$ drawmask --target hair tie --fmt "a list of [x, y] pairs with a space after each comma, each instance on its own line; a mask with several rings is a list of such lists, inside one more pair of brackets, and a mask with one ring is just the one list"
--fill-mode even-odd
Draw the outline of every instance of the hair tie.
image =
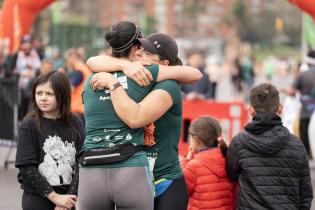
[[124, 51], [130, 47], [131, 46], [132, 46], [134, 40], [139, 36], [140, 32], [139, 28], [137, 27], [136, 26], [136, 31], [134, 35], [129, 42], [122, 46], [121, 47], [113, 48], [111, 49], [115, 52], [120, 52]]

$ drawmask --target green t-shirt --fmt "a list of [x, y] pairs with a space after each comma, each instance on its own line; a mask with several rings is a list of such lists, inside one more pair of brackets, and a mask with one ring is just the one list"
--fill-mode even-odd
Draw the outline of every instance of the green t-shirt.
[[161, 118], [154, 122], [155, 127], [154, 134], [156, 144], [153, 146], [147, 149], [147, 154], [150, 159], [158, 158], [155, 161], [153, 172], [155, 180], [162, 178], [169, 179], [173, 180], [178, 178], [183, 175], [178, 156], [178, 146], [180, 138], [182, 125], [182, 98], [179, 84], [175, 81], [171, 80], [168, 80], [157, 83], [152, 90], [162, 89], [168, 92], [172, 98], [173, 102], [172, 106]]
[[[90, 86], [91, 77], [95, 74], [91, 74], [88, 78], [85, 83], [82, 95], [84, 106], [84, 113], [86, 128], [85, 142], [84, 143], [83, 150], [104, 147], [111, 147], [118, 144], [122, 144], [127, 142], [131, 142], [135, 144], [143, 144], [144, 140], [144, 128], [134, 129], [129, 128], [118, 116], [115, 112], [111, 99], [110, 93], [108, 89], [100, 89], [94, 92]], [[156, 83], [156, 81], [158, 74], [158, 65], [153, 65], [146, 67], [152, 74], [154, 81], [148, 86], [142, 87], [132, 80], [126, 77], [122, 71], [113, 73], [113, 74], [121, 83], [127, 93], [134, 101], [139, 102], [150, 92]], [[127, 160], [116, 163], [100, 165], [99, 167], [115, 167], [138, 166], [147, 166], [148, 164], [147, 158], [144, 152], [139, 152]]]

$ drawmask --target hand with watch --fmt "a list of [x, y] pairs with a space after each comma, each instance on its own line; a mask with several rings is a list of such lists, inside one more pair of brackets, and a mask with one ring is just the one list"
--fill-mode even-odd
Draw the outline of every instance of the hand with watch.
[[109, 73], [103, 72], [95, 74], [91, 79], [90, 84], [90, 85], [94, 91], [98, 89], [99, 88], [105, 88], [110, 90], [111, 91], [112, 91], [121, 86], [122, 86], [118, 79], [111, 74]]
[[112, 91], [121, 86], [123, 85], [118, 81], [112, 85], [109, 85], [109, 90]]

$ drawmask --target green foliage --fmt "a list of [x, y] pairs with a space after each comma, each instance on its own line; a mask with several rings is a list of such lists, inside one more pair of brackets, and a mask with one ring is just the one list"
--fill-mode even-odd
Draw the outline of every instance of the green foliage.
[[[284, 7], [285, 3], [280, 6], [276, 4], [276, 0], [273, 7], [267, 6], [256, 14], [253, 14], [248, 5], [243, 1], [235, 1], [232, 6], [230, 16], [226, 18], [225, 22], [230, 25], [237, 25], [240, 39], [244, 42], [248, 42], [252, 44], [257, 44], [271, 46], [275, 44], [287, 44], [293, 46], [297, 46], [300, 44], [301, 22], [301, 18], [296, 10], [289, 7]], [[284, 22], [284, 27], [283, 31], [276, 31], [275, 26], [275, 22], [276, 18], [281, 18]], [[295, 13], [290, 13], [293, 11]]]
[[280, 58], [291, 57], [293, 57], [295, 60], [299, 60], [301, 55], [300, 52], [300, 50], [296, 47], [292, 47], [285, 45], [277, 45], [273, 46], [267, 46], [257, 47], [253, 49], [253, 53], [257, 59], [258, 61], [262, 61], [269, 57], [269, 56], [273, 55]]
[[143, 13], [142, 15], [141, 13], [141, 17], [140, 26], [141, 30], [144, 36], [146, 36], [152, 33], [157, 32], [156, 26], [157, 24], [157, 22], [155, 18], [151, 16], [146, 15]]
[[59, 24], [55, 25], [51, 25], [49, 29], [49, 35], [50, 39], [49, 41], [49, 45], [56, 46], [60, 48], [61, 52], [63, 52], [67, 49], [73, 47], [77, 47], [81, 46], [85, 47], [87, 57], [92, 55], [96, 55], [98, 51], [105, 48], [105, 42], [104, 38], [105, 31], [103, 28], [92, 26], [88, 26], [69, 24]]
[[232, 13], [237, 19], [238, 20], [245, 20], [246, 15], [246, 11], [247, 9], [245, 4], [244, 1], [238, 1], [234, 3], [232, 7]]

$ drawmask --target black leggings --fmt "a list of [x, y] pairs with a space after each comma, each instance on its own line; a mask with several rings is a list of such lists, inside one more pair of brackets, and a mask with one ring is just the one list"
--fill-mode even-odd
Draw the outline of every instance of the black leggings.
[[174, 180], [173, 182], [164, 193], [156, 198], [155, 197], [154, 206], [154, 210], [175, 210], [173, 209], [180, 210], [187, 210], [188, 200], [188, 194], [185, 180], [184, 176]]
[[25, 210], [54, 210], [55, 206], [51, 201], [46, 198], [41, 197], [40, 195], [36, 195], [28, 193], [24, 191], [23, 193], [22, 200], [22, 209]]

